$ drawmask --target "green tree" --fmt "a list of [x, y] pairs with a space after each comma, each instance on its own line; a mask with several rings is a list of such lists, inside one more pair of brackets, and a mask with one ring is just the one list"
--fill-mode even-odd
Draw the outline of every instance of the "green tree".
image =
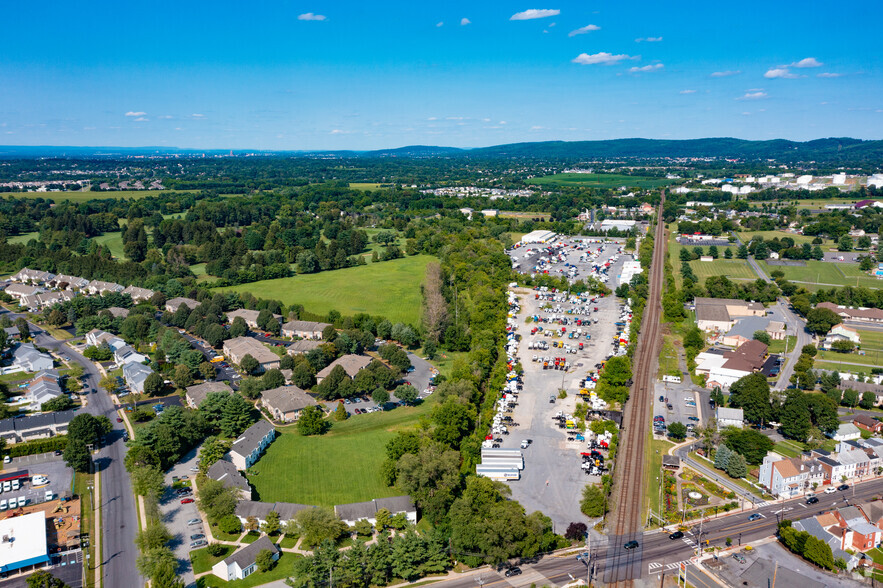
[[369, 537], [373, 535], [374, 529], [372, 524], [368, 520], [364, 519], [361, 519], [355, 522], [354, 527], [355, 532], [360, 536], [365, 537]]
[[852, 341], [848, 340], [836, 340], [831, 345], [832, 350], [842, 353], [850, 353], [855, 350], [855, 345]]
[[734, 478], [742, 478], [746, 476], [748, 472], [745, 458], [741, 454], [735, 453], [728, 458], [727, 471], [728, 475]]
[[141, 552], [156, 548], [165, 546], [172, 538], [172, 536], [163, 524], [158, 519], [148, 519], [147, 523], [145, 528], [137, 533], [135, 542]]
[[395, 389], [394, 394], [398, 399], [406, 404], [412, 404], [417, 400], [418, 392], [412, 385], [404, 384], [399, 386]]
[[372, 393], [372, 399], [377, 405], [382, 407], [384, 405], [390, 400], [390, 394], [386, 390], [381, 387], [377, 387]]
[[750, 463], [754, 465], [760, 464], [769, 451], [773, 449], [774, 443], [770, 438], [756, 430], [752, 429], [732, 429], [725, 431], [724, 435], [728, 446], [741, 455]]
[[687, 429], [685, 425], [679, 422], [673, 422], [668, 425], [668, 435], [673, 439], [680, 441], [685, 439], [687, 434]]
[[66, 583], [54, 576], [48, 570], [38, 570], [27, 577], [26, 580], [27, 588], [71, 588]]
[[328, 423], [324, 418], [324, 414], [320, 408], [316, 406], [307, 406], [302, 411], [297, 423], [298, 430], [300, 434], [306, 436], [323, 434], [327, 431]]
[[276, 562], [274, 558], [274, 553], [268, 549], [263, 549], [256, 554], [255, 561], [260, 572], [266, 572], [270, 570], [275, 566]]
[[326, 539], [334, 541], [347, 531], [347, 525], [338, 518], [336, 514], [330, 509], [321, 507], [300, 510], [294, 517], [298, 525], [304, 546], [312, 547], [317, 545]]
[[68, 395], [62, 394], [62, 395], [41, 404], [41, 411], [45, 412], [60, 411], [68, 410], [74, 407], [75, 405], [74, 401]]
[[740, 379], [733, 384], [730, 389], [729, 403], [731, 407], [743, 409], [745, 419], [753, 423], [759, 423], [769, 421], [771, 416], [770, 387], [765, 377], [759, 373], [754, 373]]
[[417, 449], [409, 445], [409, 440], [414, 438], [407, 436], [399, 436], [400, 442], [391, 447], [395, 439], [387, 445], [387, 454], [391, 459], [396, 460], [395, 456], [399, 455], [396, 462], [396, 484], [402, 491], [411, 496], [420, 508], [424, 517], [434, 524], [438, 524], [445, 519], [451, 504], [461, 483], [460, 470], [460, 454], [436, 442], [428, 442]]
[[185, 365], [180, 364], [175, 367], [172, 379], [179, 388], [185, 388], [193, 384], [193, 379], [191, 369]]
[[766, 345], [771, 345], [771, 337], [767, 332], [762, 330], [754, 331], [752, 338], [755, 340], [757, 340]]
[[580, 508], [582, 513], [590, 518], [597, 518], [602, 516], [608, 511], [608, 503], [607, 498], [600, 486], [593, 484], [588, 484], [583, 488], [582, 498], [580, 502]]
[[832, 571], [836, 569], [831, 547], [825, 542], [811, 535], [807, 537], [802, 555], [803, 557], [821, 567]]
[[802, 442], [806, 440], [807, 436], [812, 425], [809, 410], [809, 406], [804, 392], [795, 390], [788, 393], [787, 397], [780, 410], [779, 419], [782, 424], [782, 431], [785, 436]]
[[265, 389], [269, 390], [280, 387], [285, 385], [285, 377], [279, 369], [271, 369], [266, 371], [262, 377], [262, 383]]
[[748, 247], [744, 244], [740, 244], [737, 250], [736, 257], [740, 259], [747, 259], [749, 254]]
[[278, 512], [274, 511], [270, 511], [267, 516], [264, 522], [261, 526], [261, 530], [268, 535], [276, 535], [280, 530], [280, 516]]
[[252, 424], [253, 420], [251, 416], [251, 407], [239, 394], [229, 394], [223, 408], [220, 426], [223, 435], [229, 437], [234, 437], [238, 435], [246, 429]]
[[240, 368], [245, 374], [250, 375], [257, 373], [260, 366], [259, 362], [250, 354], [246, 354], [240, 362]]
[[92, 460], [91, 455], [85, 443], [78, 439], [69, 439], [63, 455], [66, 464], [78, 472], [89, 472], [92, 464]]
[[214, 380], [217, 375], [217, 371], [215, 365], [209, 362], [202, 362], [199, 366], [199, 370], [200, 374], [204, 380], [209, 381]]
[[874, 392], [863, 392], [860, 399], [859, 406], [864, 409], [870, 409], [875, 407], [876, 401], [876, 396]]
[[852, 238], [844, 234], [838, 241], [838, 251], [845, 252], [852, 251], [854, 246]]
[[341, 401], [337, 403], [337, 407], [334, 412], [334, 419], [338, 421], [343, 421], [345, 420], [350, 416], [346, 410], [344, 402]]
[[80, 413], [71, 420], [68, 426], [68, 437], [70, 441], [79, 441], [86, 445], [97, 443], [99, 436], [102, 432], [102, 424], [97, 418], [87, 413]]
[[833, 326], [842, 322], [841, 317], [831, 310], [827, 308], [817, 308], [810, 309], [806, 315], [807, 321], [807, 328], [812, 332], [821, 336], [827, 335]]
[[153, 372], [146, 377], [144, 384], [144, 393], [150, 396], [157, 396], [163, 391], [164, 383], [162, 376], [155, 372]]
[[718, 469], [726, 470], [730, 458], [733, 452], [725, 445], [719, 445], [716, 451], [713, 466]]
[[856, 390], [852, 389], [848, 389], [843, 392], [841, 403], [844, 406], [854, 407], [858, 404], [859, 400], [859, 394]]
[[142, 467], [130, 472], [134, 492], [139, 496], [150, 497], [156, 500], [160, 499], [163, 493], [165, 486], [163, 472], [157, 467]]

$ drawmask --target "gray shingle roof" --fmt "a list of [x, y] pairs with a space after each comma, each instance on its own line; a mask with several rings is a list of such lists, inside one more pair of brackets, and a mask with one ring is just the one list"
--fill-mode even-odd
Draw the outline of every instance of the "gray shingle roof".
[[307, 406], [315, 406], [319, 404], [304, 391], [297, 386], [291, 385], [289, 386], [283, 386], [268, 390], [261, 393], [262, 402], [268, 406], [283, 413], [293, 412], [304, 408]]
[[236, 468], [231, 462], [221, 459], [213, 464], [207, 471], [208, 477], [214, 480], [222, 482], [225, 487], [233, 487], [251, 493], [251, 488], [246, 479]]
[[232, 445], [231, 450], [243, 456], [248, 456], [260, 446], [261, 440], [271, 431], [275, 428], [264, 419], [260, 419], [246, 430]]
[[278, 553], [278, 549], [273, 543], [268, 536], [264, 535], [253, 543], [237, 551], [230, 556], [223, 560], [226, 565], [238, 564], [241, 570], [247, 568], [255, 563], [257, 554], [264, 550], [269, 550], [274, 553]]

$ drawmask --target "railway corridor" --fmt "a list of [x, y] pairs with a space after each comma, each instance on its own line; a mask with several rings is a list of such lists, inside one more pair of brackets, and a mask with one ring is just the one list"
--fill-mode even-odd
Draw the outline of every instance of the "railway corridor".
[[[614, 495], [603, 575], [604, 584], [610, 585], [631, 586], [633, 580], [642, 576], [646, 568], [642, 563], [642, 511], [645, 444], [647, 438], [658, 357], [661, 344], [661, 300], [663, 281], [664, 256], [666, 245], [662, 218], [665, 193], [658, 208], [652, 261], [649, 276], [649, 292], [642, 320], [638, 343], [633, 365], [633, 383], [624, 413], [614, 477]], [[623, 546], [629, 541], [638, 541], [638, 547], [626, 550]]]

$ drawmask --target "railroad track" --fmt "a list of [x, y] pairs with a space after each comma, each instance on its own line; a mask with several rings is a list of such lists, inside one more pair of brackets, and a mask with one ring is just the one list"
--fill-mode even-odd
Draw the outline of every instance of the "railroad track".
[[649, 277], [649, 292], [642, 319], [638, 342], [633, 364], [633, 383], [623, 417], [623, 424], [614, 476], [614, 488], [616, 495], [608, 544], [608, 561], [604, 574], [604, 582], [609, 586], [632, 587], [634, 578], [640, 578], [643, 572], [641, 546], [632, 550], [625, 550], [623, 546], [628, 541], [636, 540], [640, 542], [642, 534], [642, 509], [645, 448], [654, 390], [656, 370], [661, 346], [661, 299], [663, 283], [664, 254], [666, 247], [662, 215], [665, 193], [658, 209], [653, 254]]

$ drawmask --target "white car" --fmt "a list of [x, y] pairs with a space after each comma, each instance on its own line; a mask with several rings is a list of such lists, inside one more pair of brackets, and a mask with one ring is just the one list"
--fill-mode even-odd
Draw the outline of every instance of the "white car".
[[0, 511], [3, 511], [7, 509], [8, 508], [7, 501], [8, 500], [2, 499], [4, 500], [0, 500]]
[[10, 499], [9, 500], [9, 508], [12, 509], [16, 508], [18, 506], [17, 504], [17, 500], [16, 498], [12, 498]]
[[837, 492], [837, 491], [836, 487], [832, 486], [827, 487], [824, 492], [827, 494], [832, 494]]

